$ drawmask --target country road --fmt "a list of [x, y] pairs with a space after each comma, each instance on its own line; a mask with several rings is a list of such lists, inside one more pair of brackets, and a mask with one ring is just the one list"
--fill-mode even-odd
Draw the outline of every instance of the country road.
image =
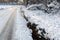
[[4, 12], [0, 12], [0, 22], [1, 20], [0, 25], [0, 40], [11, 40], [11, 35], [13, 26], [14, 20], [15, 15], [17, 11], [17, 7], [12, 8], [14, 7], [8, 9], [2, 10], [0, 10]]
[[[1, 20], [0, 25], [0, 40], [32, 40], [31, 34], [31, 30], [27, 27], [27, 22], [26, 21], [22, 15], [21, 10], [21, 6], [13, 6], [11, 7], [7, 7], [2, 10], [0, 10], [0, 22]], [[3, 11], [3, 12], [2, 13], [2, 11]]]

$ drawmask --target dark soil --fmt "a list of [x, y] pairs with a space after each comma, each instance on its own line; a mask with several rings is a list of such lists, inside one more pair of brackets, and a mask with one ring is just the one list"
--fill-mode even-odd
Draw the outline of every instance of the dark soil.
[[[30, 23], [28, 19], [25, 15], [23, 16], [26, 21], [28, 21], [27, 26], [28, 28], [32, 30], [32, 36], [33, 40], [51, 40], [49, 38], [45, 39], [47, 38], [44, 38], [44, 34], [46, 34], [45, 30], [41, 28], [39, 30], [43, 31], [40, 33], [43, 35], [40, 35], [38, 34], [38, 30], [36, 30], [37, 24], [33, 23], [32, 25], [31, 22]], [[41, 38], [38, 37], [40, 36]]]
[[[51, 40], [49, 38], [45, 39], [47, 38], [44, 38], [44, 33], [46, 33], [44, 29], [40, 28], [40, 30], [42, 30], [41, 34], [42, 34], [42, 36], [40, 35], [38, 34], [38, 30], [36, 30], [36, 27], [37, 25], [33, 23], [32, 25], [29, 21], [27, 24], [27, 27], [32, 30], [32, 36], [33, 40]], [[38, 37], [40, 36], [41, 38]]]

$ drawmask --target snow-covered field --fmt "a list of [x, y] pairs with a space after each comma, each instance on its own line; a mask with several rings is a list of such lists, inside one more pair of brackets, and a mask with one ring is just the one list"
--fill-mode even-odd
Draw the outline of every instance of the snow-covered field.
[[[49, 34], [45, 34], [45, 36], [50, 38], [53, 39], [60, 40], [60, 35], [59, 37], [60, 33], [60, 12], [56, 14], [52, 15], [53, 14], [46, 14], [40, 11], [37, 11], [37, 14], [35, 10], [35, 12], [33, 11], [34, 12], [28, 11], [31, 13], [26, 12], [28, 13], [26, 14], [30, 22], [33, 23], [38, 24], [38, 26], [36, 28], [39, 30], [39, 28], [41, 28], [45, 29], [45, 31]], [[38, 34], [41, 34], [41, 32], [42, 31], [38, 31]], [[40, 12], [41, 12], [41, 13], [40, 14]]]
[[[42, 35], [41, 32], [42, 31], [38, 29], [40, 28], [45, 29], [46, 33], [44, 35], [45, 38], [50, 38], [50, 40], [60, 40], [60, 11], [59, 9], [57, 13], [48, 13], [50, 14], [43, 12], [45, 11], [39, 10], [35, 10], [35, 11], [31, 9], [30, 10], [25, 10], [26, 9], [22, 8], [23, 11], [24, 9], [25, 15], [32, 24], [34, 23], [39, 25], [36, 27], [36, 30], [38, 30], [38, 34]], [[34, 6], [31, 7], [30, 5], [30, 9], [31, 8]], [[27, 8], [28, 9], [29, 9], [29, 7]], [[35, 4], [35, 6], [36, 6], [36, 5]], [[39, 5], [38, 4], [38, 6], [39, 6]], [[35, 8], [33, 8], [33, 9], [34, 9]]]
[[[13, 26], [10, 25], [8, 26], [9, 28], [12, 27], [12, 30], [11, 31], [13, 32], [11, 34], [10, 36], [8, 35], [8, 38], [11, 37], [11, 39], [9, 39], [9, 40], [33, 40], [33, 37], [32, 37], [32, 30], [27, 27], [27, 23], [28, 23], [28, 21], [25, 20], [23, 16], [23, 12], [24, 12], [24, 14], [28, 18], [29, 22], [31, 22], [32, 24], [34, 23], [39, 25], [36, 26], [36, 30], [38, 30], [38, 33], [39, 35], [43, 35], [41, 34], [41, 30], [38, 29], [41, 28], [44, 29], [46, 32], [44, 35], [45, 38], [47, 38], [47, 37], [50, 38], [50, 40], [53, 40], [54, 39], [54, 40], [60, 40], [60, 10], [58, 12], [54, 14], [52, 13], [49, 14], [44, 12], [44, 11], [41, 10], [28, 10], [29, 7], [27, 9], [25, 6], [5, 6], [3, 7], [3, 6], [0, 6], [0, 8], [1, 10], [0, 10], [0, 35], [2, 34], [3, 35], [4, 34], [4, 36], [7, 36], [3, 33], [4, 32], [3, 30], [5, 29], [5, 27], [8, 29], [6, 26], [6, 25], [9, 25], [7, 23], [10, 20], [10, 18], [12, 18], [11, 20], [13, 20], [13, 22], [12, 21], [9, 22], [13, 23]], [[3, 38], [1, 38], [1, 35], [0, 38], [1, 40], [4, 40]], [[12, 16], [15, 16], [12, 18]], [[5, 40], [8, 40], [8, 39], [5, 39]], [[11, 16], [11, 15], [13, 15]], [[1, 8], [2, 8], [2, 9]], [[15, 14], [14, 14], [15, 13]], [[2, 32], [3, 31], [3, 32]], [[3, 37], [3, 36], [2, 37]]]

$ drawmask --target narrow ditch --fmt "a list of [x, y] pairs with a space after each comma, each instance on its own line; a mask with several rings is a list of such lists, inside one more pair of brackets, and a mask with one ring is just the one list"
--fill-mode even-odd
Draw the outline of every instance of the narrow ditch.
[[[38, 29], [37, 31], [36, 28], [37, 24], [33, 23], [32, 25], [31, 22], [28, 22], [27, 25], [28, 28], [32, 30], [32, 36], [33, 40], [51, 40], [49, 38], [45, 39], [47, 38], [44, 38], [44, 34], [46, 33], [44, 29], [40, 28], [41, 32], [42, 30], [41, 34], [43, 35], [39, 35], [38, 33]], [[39, 36], [40, 36], [40, 37], [39, 38]]]
[[41, 28], [39, 30], [43, 31], [40, 33], [43, 35], [38, 34], [38, 30], [36, 30], [36, 28], [38, 25], [34, 23], [32, 25], [31, 21], [30, 23], [28, 19], [24, 14], [23, 16], [26, 21], [28, 21], [27, 26], [28, 28], [32, 30], [32, 36], [33, 40], [51, 40], [49, 38], [45, 39], [47, 38], [44, 38], [44, 34], [46, 34], [45, 30]]

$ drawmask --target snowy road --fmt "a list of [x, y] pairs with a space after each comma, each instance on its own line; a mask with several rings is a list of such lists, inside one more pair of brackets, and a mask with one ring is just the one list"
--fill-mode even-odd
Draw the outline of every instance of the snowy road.
[[[4, 7], [4, 10], [0, 10], [0, 40], [32, 40], [31, 33], [30, 29], [27, 28], [26, 23], [27, 23], [23, 17], [21, 16], [20, 7], [10, 7], [5, 9]], [[3, 11], [3, 12], [2, 13], [2, 11]], [[24, 37], [24, 38], [23, 39], [23, 37]]]
[[[40, 11], [33, 11], [25, 10], [27, 9], [23, 6], [8, 6], [10, 7], [5, 7], [1, 9], [0, 10], [0, 40], [33, 40], [32, 35], [32, 30], [27, 27], [27, 23], [28, 23], [23, 17], [22, 11], [23, 13], [23, 10], [25, 15], [31, 23], [34, 23], [39, 25], [35, 28], [39, 30], [39, 28], [44, 28], [45, 30], [45, 31], [49, 34], [44, 36], [51, 38], [52, 40], [54, 37], [54, 40], [60, 40], [60, 11], [56, 14], [55, 15], [49, 14], [43, 13], [45, 12], [38, 10]], [[39, 34], [42, 32], [38, 31]]]
[[[10, 9], [0, 10], [0, 40], [7, 40], [8, 36], [9, 35], [11, 34], [9, 33], [12, 27], [13, 27], [12, 23], [13, 25], [13, 19], [17, 8], [8, 8]], [[2, 11], [3, 11], [3, 12], [2, 13]], [[10, 37], [9, 36], [9, 38], [10, 38]]]

